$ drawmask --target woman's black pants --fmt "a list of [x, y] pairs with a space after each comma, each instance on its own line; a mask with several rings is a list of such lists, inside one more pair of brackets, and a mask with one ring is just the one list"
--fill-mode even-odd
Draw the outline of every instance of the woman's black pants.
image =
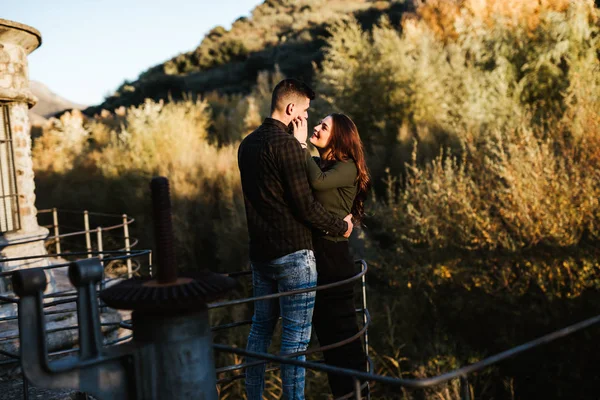
[[[358, 282], [351, 283], [330, 289], [317, 291], [313, 319], [313, 325], [321, 346], [332, 344], [348, 338], [356, 334], [359, 330], [354, 301], [354, 289]], [[347, 241], [335, 242], [319, 237], [314, 237], [314, 245], [318, 276], [318, 285], [328, 284], [348, 278], [356, 274], [358, 270], [351, 257]], [[360, 338], [350, 343], [324, 352], [325, 362], [329, 365], [357, 370], [366, 371], [366, 357]], [[332, 373], [328, 373], [329, 384], [334, 397], [339, 397], [355, 390], [353, 378]]]

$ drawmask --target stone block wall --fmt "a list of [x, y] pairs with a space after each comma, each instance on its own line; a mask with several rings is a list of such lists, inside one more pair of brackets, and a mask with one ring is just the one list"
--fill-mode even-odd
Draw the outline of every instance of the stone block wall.
[[12, 135], [15, 166], [16, 182], [19, 196], [18, 198], [20, 219], [21, 223], [21, 230], [26, 231], [34, 231], [39, 228], [36, 216], [35, 199], [35, 190], [33, 164], [31, 149], [32, 146], [30, 132], [30, 126], [28, 116], [28, 108], [27, 104], [21, 103], [15, 103], [10, 106], [9, 111]]
[[[33, 28], [15, 22], [0, 19], [0, 104], [8, 106], [17, 192], [18, 198], [20, 229], [0, 234], [0, 271], [10, 271], [16, 269], [35, 267], [48, 265], [48, 260], [42, 257], [24, 260], [3, 261], [3, 259], [46, 255], [44, 240], [48, 234], [48, 229], [38, 226], [35, 202], [35, 189], [28, 109], [34, 105], [37, 100], [29, 88], [28, 63], [27, 56], [41, 44], [41, 34]], [[10, 280], [0, 277], [0, 293], [6, 293], [12, 289]], [[5, 305], [0, 307], [0, 316], [10, 315], [14, 313], [13, 306]], [[53, 275], [48, 273], [49, 289], [53, 287]]]
[[28, 74], [27, 67], [27, 56], [24, 49], [20, 46], [8, 43], [4, 44], [0, 43], [0, 88], [13, 91], [17, 93], [29, 90], [29, 84], [27, 78]]

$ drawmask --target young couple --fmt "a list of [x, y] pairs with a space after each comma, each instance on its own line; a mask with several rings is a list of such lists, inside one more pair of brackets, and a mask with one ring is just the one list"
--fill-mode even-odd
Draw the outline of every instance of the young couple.
[[[307, 120], [310, 102], [316, 95], [306, 84], [294, 79], [280, 81], [273, 91], [270, 118], [266, 118], [261, 126], [244, 139], [239, 148], [238, 157], [248, 225], [254, 297], [312, 287], [345, 279], [355, 274], [356, 268], [350, 255], [347, 240], [355, 223], [360, 223], [364, 213], [363, 204], [370, 186], [370, 180], [363, 153], [363, 148], [356, 126], [346, 115], [333, 113], [327, 116], [315, 127], [310, 140], [321, 156], [315, 159], [309, 153], [306, 142], [308, 134]], [[350, 337], [358, 332], [353, 297], [353, 284], [340, 287], [255, 302], [247, 350], [267, 353], [278, 318], [282, 318], [281, 354], [301, 352], [307, 349], [310, 340], [312, 322], [321, 347]], [[365, 371], [366, 358], [359, 340], [324, 353], [326, 364]], [[281, 364], [283, 398], [290, 400], [304, 399], [305, 368]], [[261, 400], [264, 387], [265, 364], [246, 367], [246, 391], [249, 400]], [[334, 397], [344, 396], [354, 390], [353, 378], [329, 374], [329, 383]], [[304, 355], [295, 359], [305, 360]]]

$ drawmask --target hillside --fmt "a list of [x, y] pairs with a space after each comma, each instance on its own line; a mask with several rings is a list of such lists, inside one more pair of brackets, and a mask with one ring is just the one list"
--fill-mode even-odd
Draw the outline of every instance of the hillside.
[[52, 92], [47, 86], [40, 82], [34, 81], [30, 81], [30, 88], [33, 93], [38, 99], [38, 103], [30, 110], [29, 114], [32, 125], [40, 125], [44, 123], [46, 119], [56, 114], [66, 110], [77, 109], [82, 109], [86, 107], [85, 105], [77, 104], [70, 101]]
[[384, 15], [388, 15], [394, 24], [398, 24], [403, 13], [412, 9], [412, 2], [403, 0], [374, 1], [370, 0], [268, 0], [256, 7], [249, 18], [242, 17], [235, 21], [229, 31], [218, 25], [204, 37], [197, 48], [179, 55], [164, 63], [152, 67], [140, 75], [136, 81], [123, 83], [112, 96], [108, 97], [102, 104], [87, 109], [86, 113], [92, 115], [104, 108], [110, 110], [123, 105], [141, 104], [145, 98], [159, 99], [180, 98], [182, 93], [196, 94], [217, 90], [222, 93], [247, 93], [255, 82], [259, 71], [273, 70], [277, 64], [284, 75], [298, 77], [307, 81], [311, 80], [314, 72], [313, 63], [319, 64], [323, 58], [323, 47], [329, 34], [327, 28], [336, 20], [353, 16], [365, 27], [370, 28]]

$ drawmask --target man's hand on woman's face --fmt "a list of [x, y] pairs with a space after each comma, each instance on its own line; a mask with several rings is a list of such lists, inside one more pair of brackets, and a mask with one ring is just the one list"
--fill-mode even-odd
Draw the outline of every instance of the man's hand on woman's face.
[[344, 234], [343, 236], [348, 239], [351, 234], [353, 229], [352, 216], [352, 214], [348, 214], [344, 219], [344, 221], [346, 221], [348, 225], [348, 229], [347, 230]]
[[302, 144], [306, 144], [307, 140], [308, 132], [308, 126], [307, 119], [301, 116], [300, 116], [292, 120], [293, 128], [293, 134], [296, 139]]

